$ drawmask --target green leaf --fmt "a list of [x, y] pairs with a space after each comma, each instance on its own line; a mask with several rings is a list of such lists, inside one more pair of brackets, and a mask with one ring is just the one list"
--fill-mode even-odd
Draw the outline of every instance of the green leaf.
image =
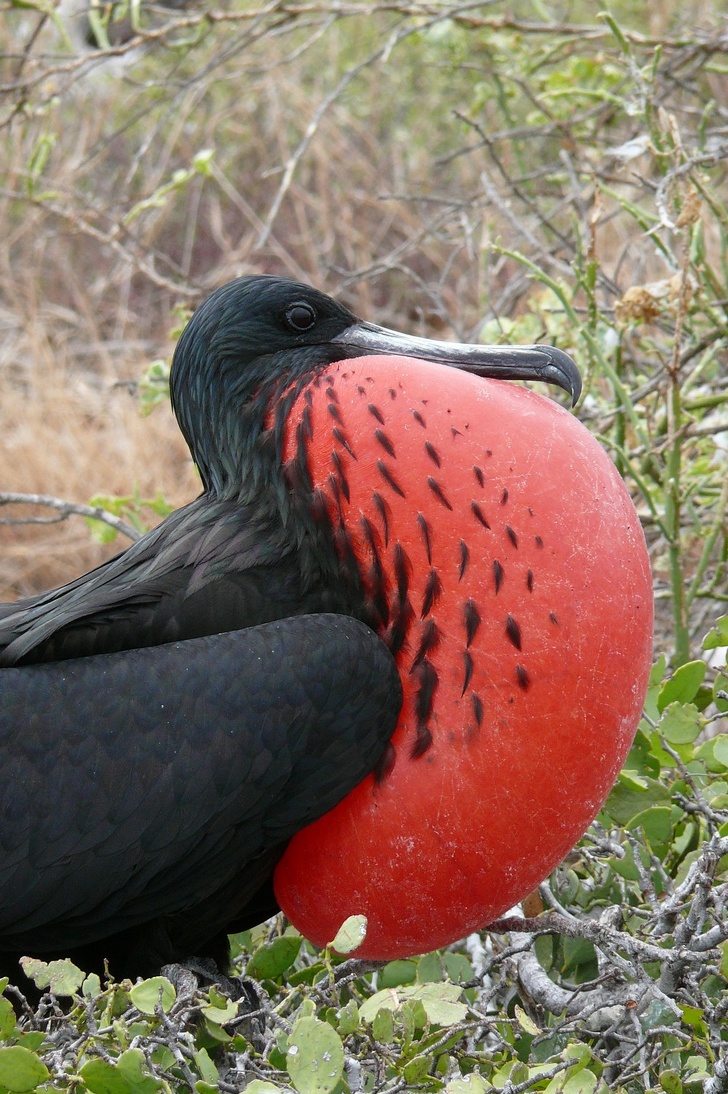
[[663, 653], [653, 665], [650, 674], [647, 693], [644, 704], [644, 710], [648, 717], [654, 721], [659, 717], [659, 712], [657, 708], [657, 699], [665, 676], [666, 668], [666, 658]]
[[93, 1059], [86, 1062], [81, 1068], [79, 1073], [84, 1083], [93, 1094], [152, 1094], [161, 1089], [162, 1084], [147, 1073], [144, 1056], [140, 1049], [129, 1049], [120, 1056], [115, 1065], [103, 1059]]
[[401, 998], [397, 991], [393, 988], [387, 988], [377, 992], [362, 1004], [359, 1012], [361, 1020], [369, 1023], [373, 1022], [380, 1008], [386, 1008], [392, 1010], [396, 1010], [401, 1004]]
[[728, 734], [721, 734], [712, 739], [712, 753], [716, 761], [722, 765], [728, 768]]
[[695, 697], [704, 678], [707, 667], [705, 662], [701, 660], [696, 660], [680, 666], [669, 680], [667, 680], [660, 690], [657, 701], [658, 712], [662, 713], [668, 705], [674, 702], [681, 703], [690, 703]]
[[343, 1074], [344, 1062], [344, 1052], [341, 1040], [332, 1026], [313, 1017], [304, 1017], [295, 1022], [288, 1043], [286, 1066], [293, 1085], [300, 1094], [330, 1094], [338, 1084]]
[[360, 1022], [358, 1005], [354, 999], [350, 999], [344, 1007], [338, 1012], [338, 1027], [339, 1033], [343, 1036], [350, 1034], [359, 1028]]
[[515, 1017], [520, 1027], [528, 1034], [534, 1036], [539, 1035], [542, 1031], [532, 1020], [519, 1005], [516, 1005], [514, 1011]]
[[628, 830], [642, 829], [645, 838], [649, 844], [650, 848], [654, 853], [662, 856], [669, 846], [672, 829], [672, 811], [670, 807], [664, 806], [658, 806], [649, 808], [631, 819], [627, 826]]
[[463, 1021], [467, 1014], [468, 1008], [466, 1004], [458, 1001], [462, 994], [462, 989], [457, 985], [449, 983], [429, 983], [423, 985], [402, 989], [404, 994], [408, 997], [421, 1002], [429, 1021], [439, 1026], [448, 1027]]
[[378, 981], [382, 988], [395, 987], [414, 983], [416, 977], [416, 965], [414, 961], [410, 960], [395, 960], [387, 964], [380, 972]]
[[95, 973], [90, 973], [84, 980], [81, 987], [82, 993], [86, 998], [91, 998], [101, 994], [101, 984], [99, 976]]
[[281, 1094], [281, 1087], [265, 1081], [255, 1079], [245, 1087], [246, 1094]]
[[298, 935], [285, 935], [274, 940], [269, 944], [261, 947], [253, 955], [246, 969], [246, 975], [258, 980], [267, 979], [274, 979], [282, 974], [293, 964], [297, 957], [302, 943], [302, 938]]
[[604, 811], [619, 825], [627, 825], [632, 818], [649, 807], [664, 802], [670, 802], [671, 798], [670, 791], [657, 780], [644, 776], [637, 777], [622, 771], [605, 804]]
[[149, 1094], [160, 1089], [161, 1083], [148, 1074], [145, 1059], [141, 1049], [129, 1049], [120, 1056], [117, 1063], [117, 1069], [125, 1078], [129, 1085], [129, 1089], [135, 1094]]
[[19, 961], [24, 972], [35, 984], [41, 990], [48, 989], [57, 996], [73, 996], [80, 988], [85, 978], [85, 974], [72, 962], [68, 959], [55, 960], [47, 963], [33, 958], [24, 957]]
[[544, 1094], [593, 1094], [597, 1084], [597, 1077], [591, 1070], [583, 1069], [576, 1074], [569, 1075], [565, 1080], [563, 1076], [557, 1076], [552, 1079], [545, 1088]]
[[622, 858], [613, 858], [609, 860], [610, 868], [619, 876], [629, 881], [637, 881], [639, 878], [639, 872], [635, 863], [632, 846], [626, 846], [624, 854]]
[[360, 1016], [363, 1021], [372, 1023], [380, 1009], [397, 1010], [407, 1002], [420, 1005], [423, 1009], [427, 1020], [440, 1026], [448, 1027], [463, 1021], [467, 1014], [468, 1006], [459, 1001], [462, 995], [462, 988], [458, 985], [447, 982], [428, 983], [382, 990], [376, 993], [360, 1007]]
[[170, 365], [162, 359], [156, 359], [150, 363], [141, 376], [138, 383], [137, 390], [141, 413], [146, 417], [158, 405], [166, 402], [169, 397], [169, 385]]
[[652, 688], [662, 683], [665, 674], [667, 662], [665, 654], [661, 654], [654, 663], [650, 671], [648, 686]]
[[687, 1005], [679, 1005], [682, 1013], [682, 1022], [697, 1031], [705, 1031], [705, 1017], [704, 1013], [700, 1008]]
[[44, 15], [50, 15], [54, 9], [53, 0], [11, 0], [10, 7], [25, 10], [30, 10], [35, 11]]
[[[625, 770], [634, 774], [658, 778], [660, 774], [660, 763], [652, 752], [651, 741], [646, 733], [642, 728], [638, 728], [631, 748], [624, 766]], [[655, 720], [660, 716], [655, 712]]]
[[685, 744], [693, 742], [702, 730], [704, 722], [699, 712], [692, 703], [682, 704], [678, 702], [672, 702], [664, 711], [658, 725], [658, 730], [670, 744]]
[[472, 964], [464, 954], [448, 952], [443, 955], [443, 960], [448, 977], [452, 982], [460, 984], [472, 981], [474, 976]]
[[[174, 1068], [177, 1062], [174, 1054], [166, 1045], [157, 1045], [150, 1054], [149, 1058], [153, 1064], [163, 1070], [168, 1070]], [[149, 1032], [149, 1026], [145, 1023], [138, 1023], [140, 1028], [139, 1031], [142, 1035]]]
[[695, 750], [695, 759], [702, 760], [709, 772], [725, 774], [728, 764], [728, 734], [720, 734], [704, 742]]
[[115, 1066], [105, 1060], [99, 1059], [93, 1059], [86, 1062], [80, 1069], [79, 1074], [85, 1085], [92, 1094], [129, 1094], [128, 1086], [123, 1075], [119, 1074]]
[[31, 1031], [27, 1033], [17, 1034], [17, 1041], [25, 1048], [34, 1053], [42, 1046], [46, 1039], [46, 1035], [42, 1032], [38, 1031]]
[[141, 1013], [148, 1015], [154, 1015], [157, 1007], [161, 1005], [162, 1010], [166, 1013], [170, 1010], [176, 998], [176, 991], [173, 985], [165, 976], [155, 976], [142, 981], [132, 987], [129, 993], [132, 1002]]
[[702, 648], [706, 650], [728, 646], [728, 613], [717, 619], [714, 626], [703, 639]]
[[14, 1033], [16, 1026], [16, 1016], [13, 1006], [7, 998], [0, 997], [0, 1039], [5, 1040], [9, 1038]]
[[422, 956], [417, 963], [417, 968], [416, 979], [421, 984], [433, 982], [440, 982], [442, 979], [442, 967], [440, 955], [436, 952], [432, 952]]
[[203, 1047], [195, 1053], [195, 1060], [202, 1079], [206, 1082], [214, 1086], [217, 1084], [219, 1076], [218, 1069], [211, 1059], [207, 1050]]
[[233, 1034], [226, 1030], [224, 1026], [206, 1018], [205, 1031], [208, 1039], [210, 1039], [217, 1045], [230, 1045], [233, 1039]]
[[420, 1055], [406, 1064], [403, 1071], [403, 1076], [409, 1087], [416, 1086], [423, 1082], [428, 1074], [432, 1063], [432, 1058], [428, 1055]]
[[387, 1044], [392, 1042], [394, 1038], [394, 1021], [392, 1009], [381, 1007], [377, 1013], [372, 1024], [372, 1032], [375, 1039], [380, 1042]]
[[579, 878], [575, 871], [567, 867], [562, 866], [558, 870], [556, 875], [558, 887], [558, 895], [561, 902], [566, 905], [572, 903], [580, 889], [580, 883]]
[[703, 684], [699, 689], [693, 701], [694, 704], [701, 713], [703, 713], [713, 700], [713, 689], [710, 687]]
[[201, 1011], [205, 1018], [206, 1018], [214, 1024], [220, 1026], [225, 1025], [237, 1017], [239, 1009], [239, 1002], [230, 999], [222, 998], [201, 1007]]
[[660, 1072], [658, 1079], [660, 1087], [664, 1094], [682, 1094], [683, 1089], [683, 1085], [677, 1072], [671, 1069]]
[[16, 1092], [31, 1091], [49, 1078], [49, 1071], [43, 1062], [33, 1053], [22, 1046], [0, 1047], [0, 1085], [9, 1091]]
[[119, 534], [117, 529], [106, 522], [92, 517], [85, 517], [84, 520], [89, 532], [95, 543], [103, 545], [109, 544], [114, 542]]
[[593, 1060], [594, 1056], [591, 1048], [585, 1044], [572, 1044], [567, 1045], [562, 1054], [562, 1059], [570, 1062], [569, 1074], [576, 1074], [576, 1069], [584, 1068], [589, 1063]]
[[448, 1082], [445, 1088], [445, 1094], [485, 1094], [489, 1087], [485, 1080], [478, 1074], [474, 1073]]
[[[689, 1090], [704, 1089], [702, 1084], [708, 1080], [715, 1077], [715, 1073], [708, 1070], [708, 1061], [702, 1056], [692, 1055], [687, 1057], [684, 1063], [685, 1073], [689, 1076], [686, 1080]], [[696, 1086], [700, 1083], [700, 1087]]]
[[402, 1006], [399, 1013], [399, 1020], [404, 1036], [405, 1046], [408, 1046], [412, 1041], [418, 1028], [423, 1028], [426, 1024], [426, 1015], [421, 1010], [421, 1022], [418, 1023], [418, 1018], [416, 1008], [421, 1008], [420, 1004], [414, 1004], [411, 1002], [405, 1002]]
[[287, 983], [291, 986], [296, 986], [300, 984], [312, 984], [318, 979], [327, 974], [327, 966], [322, 962], [318, 962], [306, 968], [299, 969], [291, 973], [287, 977]]
[[543, 934], [538, 936], [534, 939], [533, 946], [534, 951], [539, 962], [547, 972], [551, 970], [554, 962], [554, 937]]
[[[519, 1060], [510, 1060], [496, 1070], [492, 1078], [493, 1085], [498, 1089], [503, 1090], [508, 1083], [515, 1085], [526, 1082], [535, 1076], [529, 1074], [529, 1068]], [[538, 1069], [530, 1069], [535, 1072]]]
[[347, 918], [339, 928], [334, 939], [329, 945], [339, 954], [346, 955], [356, 950], [363, 942], [366, 936], [368, 923], [367, 916], [360, 914], [355, 914]]
[[564, 973], [580, 973], [579, 979], [590, 978], [591, 975], [596, 975], [596, 955], [593, 945], [585, 939], [578, 939], [564, 938], [563, 943], [564, 960], [563, 969]]
[[408, 998], [403, 1001], [400, 1012], [403, 1027], [407, 1032], [409, 1037], [413, 1037], [416, 1031], [424, 1029], [428, 1022], [428, 1017], [423, 1005], [419, 999]]

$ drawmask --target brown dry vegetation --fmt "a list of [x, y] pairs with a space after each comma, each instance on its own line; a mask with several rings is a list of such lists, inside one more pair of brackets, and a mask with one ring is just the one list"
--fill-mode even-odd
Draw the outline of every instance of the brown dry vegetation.
[[[4, 157], [0, 183], [0, 317], [2, 324], [0, 424], [5, 452], [0, 490], [51, 493], [82, 502], [94, 494], [163, 493], [173, 506], [193, 496], [197, 486], [166, 410], [140, 422], [127, 391], [114, 385], [137, 377], [151, 359], [169, 355], [172, 313], [236, 274], [257, 270], [299, 277], [340, 295], [360, 315], [425, 334], [497, 338], [557, 340], [590, 371], [582, 414], [617, 452], [645, 519], [656, 569], [658, 602], [687, 631], [687, 613], [674, 603], [678, 581], [694, 578], [710, 529], [720, 539], [704, 572], [707, 593], [725, 595], [724, 502], [715, 473], [698, 520], [686, 505], [679, 512], [679, 560], [654, 507], [664, 512], [672, 423], [670, 367], [676, 334], [692, 399], [726, 391], [721, 326], [725, 321], [724, 114], [728, 91], [724, 19], [719, 6], [651, 4], [648, 17], [626, 6], [611, 26], [591, 0], [539, 22], [529, 4], [467, 3], [261, 5], [231, 2], [213, 11], [147, 11], [137, 37], [96, 53], [72, 52], [53, 17], [7, 2], [0, 10], [5, 50], [0, 52], [0, 129]], [[76, 520], [40, 531], [37, 526], [0, 526], [0, 599], [66, 580], [110, 551], [87, 542], [85, 528]], [[613, 311], [625, 292], [672, 278], [692, 287], [678, 308], [664, 299], [652, 309]], [[706, 441], [680, 452], [692, 464], [721, 457]], [[697, 199], [697, 222], [677, 227], [691, 193]], [[690, 617], [693, 639], [706, 628], [703, 608]], [[718, 437], [724, 423], [713, 418], [697, 427]]]
[[[110, 363], [101, 374], [79, 369], [76, 357], [49, 346], [45, 330], [29, 330], [15, 345], [24, 360], [34, 362], [20, 381], [4, 383], [0, 417], [3, 445], [3, 471], [0, 489], [15, 493], [44, 494], [83, 503], [97, 493], [127, 495], [137, 490], [142, 497], [152, 497], [160, 490], [174, 506], [191, 499], [198, 490], [199, 482], [169, 408], [161, 407], [149, 422], [141, 417], [137, 403], [126, 388], [115, 385], [115, 374], [126, 376], [138, 370], [138, 363], [130, 356]], [[119, 550], [120, 544], [102, 545], [93, 541], [84, 522], [77, 518], [43, 525], [23, 523], [0, 527], [0, 599], [10, 600], [56, 585], [95, 565]], [[11, 512], [15, 520], [54, 520], [48, 511], [32, 507], [13, 506]]]
[[[450, 278], [444, 294], [454, 316], [473, 319], [478, 293], [478, 253], [410, 201], [382, 201], [384, 189], [422, 189], [431, 165], [425, 148], [412, 150], [403, 138], [391, 142], [345, 108], [337, 107], [325, 121], [289, 190], [274, 229], [263, 246], [258, 242], [281, 169], [299, 141], [300, 121], [314, 114], [323, 90], [319, 78], [301, 79], [302, 64], [279, 64], [276, 36], [247, 64], [257, 72], [248, 95], [235, 96], [236, 114], [229, 114], [229, 87], [186, 75], [165, 105], [138, 121], [147, 98], [130, 69], [108, 68], [82, 76], [73, 70], [59, 102], [48, 107], [49, 123], [21, 124], [16, 117], [5, 129], [5, 191], [0, 203], [0, 230], [7, 244], [0, 257], [0, 297], [4, 305], [0, 420], [5, 456], [0, 490], [45, 493], [84, 502], [94, 493], [152, 495], [159, 489], [173, 506], [193, 496], [197, 485], [168, 412], [161, 409], [145, 421], [118, 381], [135, 378], [151, 358], [169, 350], [170, 312], [176, 303], [197, 300], [203, 291], [243, 271], [258, 269], [301, 278], [335, 290], [350, 280], [340, 270], [389, 268], [388, 279], [362, 278], [343, 295], [360, 313], [411, 329], [438, 330], [448, 324], [439, 295], [431, 302], [429, 287], [453, 259], [459, 276]], [[0, 526], [0, 599], [9, 599], [62, 582], [117, 549], [92, 544], [84, 526], [76, 521], [41, 531], [37, 525]], [[162, 185], [201, 148], [218, 145], [224, 149], [208, 178], [197, 177], [170, 202], [143, 212], [129, 231], [119, 227], [132, 206]], [[52, 195], [18, 202], [29, 173], [29, 163], [43, 142], [54, 145], [42, 176]], [[394, 90], [369, 81], [370, 109], [389, 111]], [[157, 57], [139, 61], [152, 80], [151, 98], [159, 98]], [[29, 20], [6, 17], [19, 45], [29, 35]], [[334, 33], [324, 51], [339, 66], [342, 44]], [[42, 28], [45, 50], [55, 41], [52, 27]], [[397, 269], [397, 251], [407, 255], [408, 268]], [[464, 163], [458, 175], [471, 182], [472, 170]], [[236, 79], [234, 65], [217, 80]]]

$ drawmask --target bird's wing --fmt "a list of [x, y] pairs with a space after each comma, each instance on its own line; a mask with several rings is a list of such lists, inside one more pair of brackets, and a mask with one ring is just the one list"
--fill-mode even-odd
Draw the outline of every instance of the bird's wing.
[[394, 730], [401, 701], [401, 686], [394, 661], [379, 638], [356, 619], [319, 614], [288, 619], [239, 632], [148, 649], [7, 670], [0, 673], [0, 760], [5, 785], [0, 804], [0, 945], [5, 952], [73, 947], [190, 908], [210, 918], [196, 933], [203, 938], [225, 928], [241, 910], [246, 865], [331, 808], [374, 767]]
[[57, 590], [0, 609], [0, 666], [67, 659], [164, 643], [253, 625], [294, 614], [323, 608], [314, 595], [307, 600], [300, 585], [294, 552], [280, 529], [232, 503], [215, 501], [204, 496], [177, 511], [117, 557]]

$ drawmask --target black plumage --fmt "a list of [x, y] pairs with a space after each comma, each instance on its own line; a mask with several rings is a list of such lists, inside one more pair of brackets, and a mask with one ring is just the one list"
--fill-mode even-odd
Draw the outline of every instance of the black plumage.
[[227, 931], [247, 927], [277, 911], [269, 883], [273, 866], [292, 833], [333, 806], [374, 767], [393, 731], [399, 707], [400, 682], [394, 662], [381, 641], [358, 620], [320, 614], [290, 619], [231, 633], [148, 649], [7, 670], [0, 673], [0, 766], [4, 788], [0, 805], [0, 954], [6, 975], [19, 956], [73, 954], [83, 967], [98, 967], [110, 955], [114, 972], [147, 974], [166, 962], [201, 954], [224, 959]]

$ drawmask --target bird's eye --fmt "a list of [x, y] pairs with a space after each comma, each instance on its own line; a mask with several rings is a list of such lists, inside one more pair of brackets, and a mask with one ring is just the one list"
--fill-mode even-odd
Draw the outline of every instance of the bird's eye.
[[308, 330], [313, 326], [316, 320], [316, 313], [313, 307], [308, 303], [304, 301], [299, 301], [290, 305], [285, 314], [288, 325], [296, 331], [301, 332]]

